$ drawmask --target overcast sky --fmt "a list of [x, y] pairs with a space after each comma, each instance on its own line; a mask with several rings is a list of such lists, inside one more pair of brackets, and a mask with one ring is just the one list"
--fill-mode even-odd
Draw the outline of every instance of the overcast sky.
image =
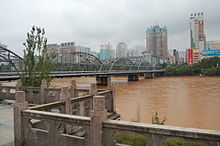
[[49, 43], [56, 43], [74, 41], [79, 45], [91, 47], [94, 50], [99, 51], [100, 44], [104, 44], [110, 42], [115, 47], [120, 40], [126, 43], [130, 49], [131, 48], [137, 45], [145, 46], [145, 33], [147, 28], [157, 23], [161, 26], [167, 26], [168, 30], [168, 45], [169, 49], [174, 49], [183, 50], [189, 47], [189, 17], [191, 12], [204, 12], [205, 18], [205, 33], [208, 40], [220, 40], [220, 0], [138, 0], [34, 0], [0, 0], [0, 42], [7, 45], [9, 49], [21, 55], [24, 48], [22, 44], [26, 38], [26, 33], [30, 30], [33, 25], [39, 26], [45, 28]]

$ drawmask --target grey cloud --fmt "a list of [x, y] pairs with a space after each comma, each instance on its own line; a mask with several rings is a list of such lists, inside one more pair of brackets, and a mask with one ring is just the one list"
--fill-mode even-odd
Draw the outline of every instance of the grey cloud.
[[68, 41], [74, 41], [78, 44], [92, 47], [93, 50], [98, 50], [100, 44], [111, 42], [115, 47], [118, 41], [123, 41], [127, 43], [129, 48], [138, 45], [145, 46], [145, 33], [146, 29], [157, 22], [159, 25], [168, 27], [169, 47], [170, 49], [174, 48], [183, 50], [189, 46], [189, 17], [190, 13], [203, 11], [205, 15], [205, 31], [208, 39], [220, 39], [220, 20], [218, 19], [220, 16], [219, 10], [220, 4], [220, 0], [205, 1], [207, 0], [114, 0], [116, 1], [108, 0], [40, 0], [36, 1], [32, 0], [9, 0], [5, 1], [0, 1], [0, 17], [1, 21], [0, 26], [0, 42], [6, 44], [9, 48], [21, 55], [23, 47], [22, 44], [25, 40], [26, 36], [26, 32], [30, 30], [32, 25], [40, 26], [45, 28], [48, 39], [50, 43], [56, 43]]

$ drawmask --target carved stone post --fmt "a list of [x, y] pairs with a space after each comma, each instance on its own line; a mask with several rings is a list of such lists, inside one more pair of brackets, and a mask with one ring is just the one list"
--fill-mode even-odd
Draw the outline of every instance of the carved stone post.
[[47, 83], [46, 80], [42, 80], [40, 92], [40, 103], [43, 104], [46, 102], [46, 97], [47, 99], [45, 92], [45, 88], [47, 87]]
[[[91, 85], [90, 83], [89, 95], [94, 95], [92, 96], [97, 95], [97, 84], [96, 83], [92, 83]], [[90, 102], [90, 109], [88, 110], [92, 110], [93, 108], [93, 99], [92, 99], [88, 102]]]
[[89, 95], [96, 95], [97, 93], [97, 87], [96, 83], [92, 83], [91, 85], [90, 83]]
[[70, 89], [67, 87], [62, 87], [61, 91], [60, 100], [65, 101], [65, 113], [68, 114], [72, 114], [72, 110], [70, 96], [71, 96], [70, 93]]
[[91, 145], [94, 146], [102, 146], [104, 144], [103, 139], [103, 131], [102, 122], [107, 119], [107, 112], [105, 108], [105, 97], [103, 96], [94, 96], [93, 99], [93, 109], [90, 113], [91, 121], [90, 125], [91, 131], [90, 130], [91, 138]]
[[112, 111], [111, 112], [115, 113], [116, 112], [116, 108], [115, 95], [115, 85], [113, 84], [111, 84], [110, 89], [112, 91], [111, 102], [111, 109]]
[[6, 99], [9, 99], [10, 97], [10, 89], [6, 89]]
[[[71, 90], [67, 88], [69, 87], [63, 87], [61, 90], [60, 100], [64, 101], [65, 103], [64, 111], [65, 109], [64, 113], [67, 114], [72, 115], [72, 109], [70, 97], [71, 96], [70, 91]], [[71, 131], [71, 126], [70, 125], [66, 125], [66, 131], [68, 135]]]
[[71, 98], [73, 98], [77, 97], [77, 95], [75, 91], [76, 88], [77, 90], [77, 85], [75, 80], [71, 80], [70, 92]]
[[25, 100], [25, 92], [23, 91], [16, 91], [16, 101], [14, 105], [14, 142], [15, 146], [23, 146], [24, 142], [23, 128], [22, 123], [22, 110], [24, 110], [28, 108], [28, 104]]
[[19, 91], [21, 86], [21, 80], [17, 80], [17, 81], [15, 89], [17, 91]]
[[3, 100], [3, 94], [1, 86], [2, 86], [2, 83], [0, 83], [0, 101]]

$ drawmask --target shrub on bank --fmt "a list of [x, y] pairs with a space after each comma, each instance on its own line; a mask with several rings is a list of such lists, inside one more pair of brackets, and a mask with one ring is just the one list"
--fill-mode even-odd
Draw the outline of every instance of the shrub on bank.
[[146, 146], [147, 142], [145, 137], [141, 135], [134, 134], [120, 133], [115, 133], [114, 138], [114, 140], [117, 142], [115, 143], [125, 144], [133, 146]]
[[201, 75], [215, 76], [219, 76], [220, 74], [220, 57], [215, 57], [211, 58], [203, 59], [199, 62], [197, 63], [195, 63], [191, 66], [186, 65], [188, 64], [176, 65], [170, 65], [166, 66], [165, 71], [165, 75], [168, 76], [191, 76], [198, 75], [203, 74]]

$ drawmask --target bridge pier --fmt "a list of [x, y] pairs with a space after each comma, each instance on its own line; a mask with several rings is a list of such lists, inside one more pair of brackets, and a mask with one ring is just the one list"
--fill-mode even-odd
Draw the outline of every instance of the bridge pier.
[[144, 73], [144, 79], [150, 79], [154, 78], [154, 73]]
[[111, 84], [111, 77], [109, 76], [103, 75], [99, 75], [97, 76], [96, 77], [96, 82], [97, 86], [110, 86]]
[[129, 74], [128, 77], [128, 81], [138, 81], [139, 79], [139, 74]]

